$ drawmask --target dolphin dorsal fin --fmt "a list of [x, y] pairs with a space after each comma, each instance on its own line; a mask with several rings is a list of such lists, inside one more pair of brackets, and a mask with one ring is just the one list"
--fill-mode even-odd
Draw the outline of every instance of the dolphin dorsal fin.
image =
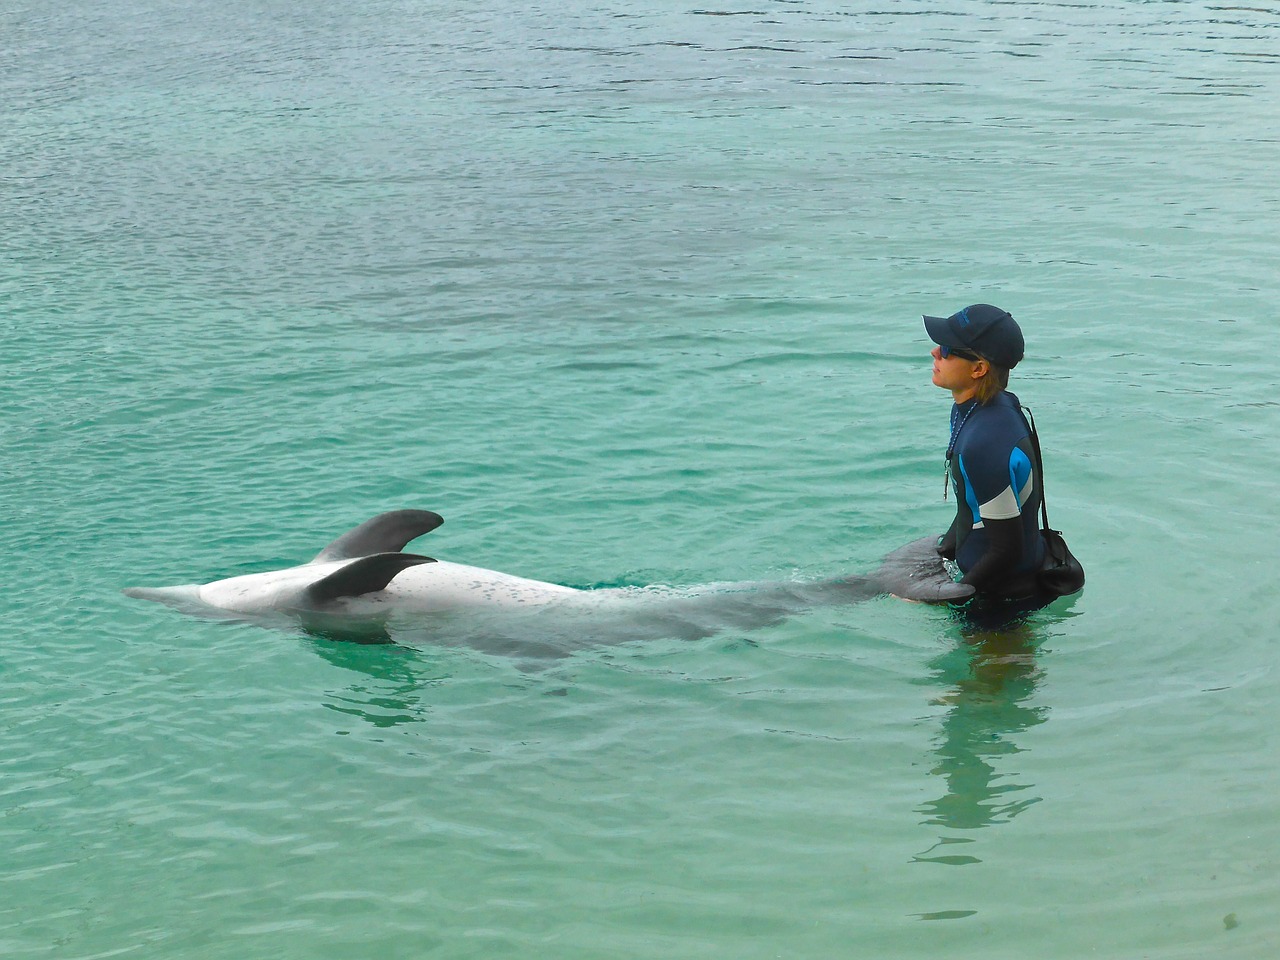
[[343, 534], [323, 549], [311, 562], [315, 563], [357, 558], [376, 554], [398, 552], [409, 542], [439, 527], [444, 521], [440, 515], [430, 511], [418, 510], [400, 510], [380, 514]]
[[403, 570], [416, 565], [436, 562], [433, 558], [417, 555], [396, 552], [378, 554], [362, 557], [308, 586], [305, 591], [305, 597], [310, 603], [318, 605], [346, 597], [353, 597], [385, 589], [392, 579]]

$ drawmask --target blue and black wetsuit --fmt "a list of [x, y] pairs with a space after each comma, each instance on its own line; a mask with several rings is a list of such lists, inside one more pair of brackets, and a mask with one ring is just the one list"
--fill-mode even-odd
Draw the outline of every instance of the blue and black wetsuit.
[[1039, 593], [1035, 575], [1044, 560], [1038, 517], [1042, 491], [1028, 428], [1016, 397], [1005, 390], [983, 406], [976, 399], [953, 407], [951, 422], [953, 448], [950, 463], [951, 484], [956, 492], [957, 514], [939, 549], [944, 556], [953, 557], [964, 575], [962, 582], [972, 584], [980, 597], [999, 600], [1017, 600], [1034, 597]]

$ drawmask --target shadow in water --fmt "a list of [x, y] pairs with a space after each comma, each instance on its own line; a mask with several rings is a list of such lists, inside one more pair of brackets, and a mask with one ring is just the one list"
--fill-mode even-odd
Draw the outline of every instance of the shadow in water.
[[[325, 662], [357, 676], [344, 684], [326, 688], [321, 704], [324, 708], [365, 722], [379, 728], [390, 728], [429, 721], [439, 706], [442, 688], [448, 683], [467, 682], [454, 671], [469, 662], [450, 655], [448, 647], [416, 647], [394, 642], [351, 641], [351, 637], [304, 634], [305, 641]], [[553, 661], [513, 661], [514, 668], [503, 682], [505, 686], [523, 689]], [[548, 696], [564, 696], [565, 688], [557, 683], [538, 684], [533, 687]], [[517, 652], [528, 655], [527, 646]]]
[[[1007, 822], [1043, 799], [1032, 792], [1035, 786], [1020, 779], [1014, 760], [1021, 751], [1015, 736], [1045, 721], [1049, 708], [1033, 705], [1033, 697], [1042, 674], [1036, 659], [1037, 636], [1035, 624], [1025, 622], [990, 631], [967, 624], [961, 626], [962, 642], [929, 664], [935, 671], [928, 682], [949, 688], [934, 701], [949, 706], [934, 748], [937, 760], [930, 772], [945, 782], [945, 793], [917, 809], [926, 816], [923, 824], [967, 832]], [[980, 862], [978, 857], [953, 849], [956, 845], [973, 843], [974, 837], [945, 835], [934, 846], [915, 857], [914, 861], [958, 865]]]
[[334, 666], [359, 674], [360, 678], [345, 688], [328, 690], [323, 705], [330, 710], [360, 719], [377, 727], [387, 728], [427, 720], [430, 710], [427, 693], [450, 677], [418, 650], [391, 644], [354, 644], [347, 641], [313, 636], [309, 642], [319, 655]]

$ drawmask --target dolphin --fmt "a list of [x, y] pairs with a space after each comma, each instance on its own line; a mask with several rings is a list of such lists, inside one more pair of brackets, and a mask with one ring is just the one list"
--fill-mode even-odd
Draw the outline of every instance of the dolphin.
[[[875, 573], [811, 582], [753, 582], [709, 585], [695, 588], [631, 587], [584, 590], [406, 552], [402, 548], [445, 522], [439, 514], [424, 510], [398, 510], [378, 515], [343, 534], [303, 565], [198, 584], [158, 587], [128, 587], [122, 592], [128, 597], [159, 602], [191, 614], [273, 623], [287, 620], [316, 633], [347, 639], [390, 639], [391, 630], [471, 611], [507, 615], [508, 625], [518, 625], [531, 615], [554, 612], [577, 629], [589, 624], [592, 636], [600, 634], [602, 618], [612, 618], [614, 628], [605, 632], [621, 639], [649, 636], [701, 637], [734, 626], [748, 629], [777, 621], [802, 609], [827, 604], [856, 602], [887, 594], [928, 603], [956, 602], [972, 596], [972, 587], [952, 582], [935, 551], [933, 537], [914, 541], [888, 555]], [[486, 629], [492, 633], [496, 622], [491, 616]]]

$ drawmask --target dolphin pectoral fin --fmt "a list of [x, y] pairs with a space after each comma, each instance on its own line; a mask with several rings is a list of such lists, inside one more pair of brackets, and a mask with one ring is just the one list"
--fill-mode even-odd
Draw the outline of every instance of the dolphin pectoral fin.
[[438, 513], [421, 510], [400, 510], [381, 514], [348, 531], [324, 548], [311, 563], [350, 559], [383, 553], [398, 552], [409, 542], [439, 527], [445, 521]]
[[437, 562], [432, 558], [395, 552], [371, 555], [362, 557], [308, 586], [303, 593], [305, 598], [310, 604], [320, 605], [346, 597], [353, 597], [384, 589], [398, 573], [409, 567], [421, 564]]

